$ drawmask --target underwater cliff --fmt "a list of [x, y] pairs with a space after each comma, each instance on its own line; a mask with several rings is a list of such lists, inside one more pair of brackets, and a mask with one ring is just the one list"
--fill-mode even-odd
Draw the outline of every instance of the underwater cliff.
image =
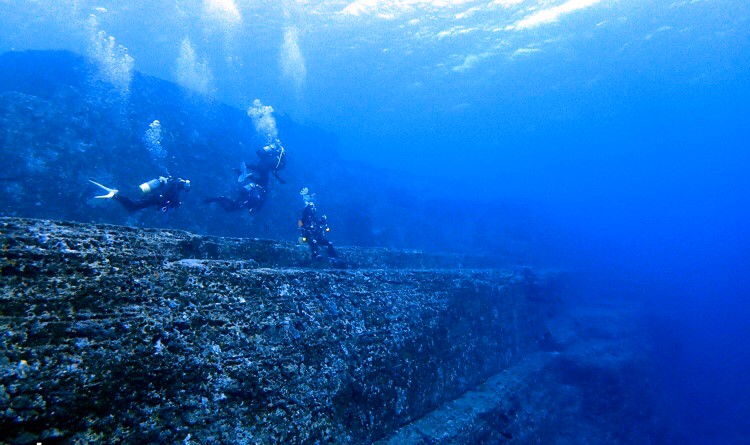
[[[176, 443], [407, 444], [658, 443], [658, 423], [649, 383], [649, 349], [638, 304], [626, 303], [571, 305], [569, 274], [529, 266], [545, 231], [522, 209], [454, 202], [450, 188], [432, 187], [342, 159], [335, 137], [278, 115], [276, 124], [290, 155], [284, 184], [271, 182], [267, 203], [258, 214], [226, 213], [201, 203], [207, 197], [235, 193], [238, 165], [253, 158], [263, 143], [247, 112], [196, 95], [168, 82], [136, 73], [126, 93], [101, 80], [91, 62], [72, 53], [43, 51], [0, 54], [0, 154], [8, 161], [0, 180], [0, 235], [2, 282], [0, 289], [0, 443]], [[124, 189], [164, 173], [189, 178], [194, 185], [179, 209], [166, 215], [155, 210], [128, 213], [113, 203], [90, 200], [98, 192], [89, 180]], [[294, 243], [302, 186], [318, 192], [317, 204], [328, 214], [341, 263], [312, 262], [306, 246]], [[158, 147], [147, 138], [155, 120], [160, 122]]]
[[[150, 0], [0, 0], [0, 444], [171, 444], [750, 445], [750, 142], [750, 51], [750, 0], [651, 2], [580, 0]], [[316, 247], [330, 241], [329, 259], [312, 260]]]
[[651, 411], [644, 348], [637, 308], [626, 304], [573, 309], [560, 301], [565, 288], [562, 274], [509, 267], [491, 258], [380, 249], [340, 248], [346, 269], [310, 263], [303, 247], [290, 243], [197, 235], [180, 231], [2, 217], [0, 225], [2, 256], [0, 375], [0, 428], [8, 443], [338, 443], [585, 443], [649, 443]]

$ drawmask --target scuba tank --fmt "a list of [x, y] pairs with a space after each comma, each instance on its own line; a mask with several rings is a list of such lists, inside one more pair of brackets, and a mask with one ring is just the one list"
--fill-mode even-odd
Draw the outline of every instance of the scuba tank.
[[139, 187], [143, 194], [148, 194], [157, 189], [161, 188], [167, 183], [168, 179], [164, 177], [159, 177], [159, 178], [148, 181], [140, 185]]

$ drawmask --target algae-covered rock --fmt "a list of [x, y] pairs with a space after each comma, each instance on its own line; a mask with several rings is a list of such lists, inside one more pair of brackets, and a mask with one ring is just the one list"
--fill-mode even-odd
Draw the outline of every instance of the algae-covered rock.
[[311, 263], [304, 247], [282, 242], [200, 236], [185, 232], [2, 217], [0, 225], [2, 283], [0, 291], [0, 440], [9, 443], [302, 443], [475, 444], [601, 443], [634, 444], [654, 443], [655, 419], [648, 388], [647, 349], [637, 306], [616, 304], [565, 309], [559, 301], [560, 274], [505, 267], [491, 258], [376, 249], [341, 248], [342, 264]]
[[296, 245], [266, 241], [206, 237], [175, 231], [2, 218], [3, 285], [0, 300], [3, 369], [2, 428], [13, 443], [55, 436], [72, 442], [101, 440], [134, 443], [192, 440], [196, 443], [364, 443], [380, 438], [465, 392], [534, 349], [544, 327], [534, 301], [526, 297], [533, 286], [529, 270], [457, 268], [472, 263], [485, 266], [490, 260], [382, 250], [341, 249], [348, 268], [310, 267], [307, 251]]

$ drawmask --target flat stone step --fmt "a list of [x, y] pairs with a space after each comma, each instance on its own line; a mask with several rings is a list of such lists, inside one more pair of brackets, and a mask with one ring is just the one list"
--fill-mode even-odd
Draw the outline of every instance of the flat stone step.
[[648, 342], [644, 335], [644, 321], [639, 305], [632, 302], [611, 302], [571, 307], [546, 320], [549, 331], [543, 351], [531, 352], [454, 400], [449, 401], [425, 416], [403, 426], [385, 439], [374, 442], [378, 445], [401, 445], [500, 444], [504, 445], [594, 443], [641, 444], [658, 443], [654, 435], [656, 422], [652, 394], [648, 382], [651, 373]]
[[[551, 353], [536, 353], [527, 355], [518, 363], [491, 377], [474, 389], [414, 422], [401, 428], [397, 432], [387, 439], [375, 442], [376, 445], [458, 444], [483, 443], [510, 443], [538, 429], [533, 425], [543, 411], [532, 400], [536, 394], [547, 391], [555, 386], [550, 384], [554, 380], [544, 373], [555, 355]], [[514, 443], [528, 443], [521, 440]]]
[[311, 261], [308, 246], [289, 242], [246, 238], [226, 238], [192, 234], [186, 231], [163, 229], [147, 229], [124, 226], [2, 217], [0, 223], [6, 255], [12, 256], [16, 250], [21, 249], [37, 255], [60, 254], [113, 255], [125, 259], [161, 260], [200, 259], [243, 260], [254, 262], [255, 267], [303, 267], [326, 268], [334, 267], [388, 269], [448, 269], [497, 268], [514, 266], [501, 257], [443, 253], [429, 253], [416, 250], [403, 250], [380, 248], [337, 247], [341, 262], [333, 265], [325, 261]]

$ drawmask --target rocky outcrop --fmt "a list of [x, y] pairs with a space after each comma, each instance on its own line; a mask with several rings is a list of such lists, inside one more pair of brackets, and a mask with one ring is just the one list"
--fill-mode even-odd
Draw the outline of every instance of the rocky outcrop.
[[[0, 288], [0, 428], [7, 443], [337, 443], [368, 443], [379, 440], [391, 443], [532, 443], [561, 429], [560, 422], [578, 421], [590, 414], [584, 402], [601, 403], [601, 392], [630, 393], [618, 378], [624, 366], [632, 371], [638, 362], [633, 347], [607, 368], [590, 356], [565, 353], [582, 347], [571, 322], [560, 322], [554, 275], [501, 267], [491, 259], [372, 249], [341, 248], [344, 267], [310, 262], [304, 246], [269, 241], [198, 236], [186, 232], [8, 218], [0, 219], [3, 279]], [[615, 413], [628, 409], [635, 402], [624, 396], [607, 406]], [[587, 392], [577, 389], [593, 379], [603, 385]]]
[[401, 428], [386, 439], [375, 442], [379, 445], [421, 444], [661, 444], [666, 442], [657, 434], [663, 424], [654, 408], [650, 379], [648, 341], [644, 338], [643, 323], [638, 305], [631, 302], [609, 302], [611, 303], [571, 307], [546, 320], [549, 329], [540, 341], [540, 350], [526, 355], [476, 387], [421, 418]]

